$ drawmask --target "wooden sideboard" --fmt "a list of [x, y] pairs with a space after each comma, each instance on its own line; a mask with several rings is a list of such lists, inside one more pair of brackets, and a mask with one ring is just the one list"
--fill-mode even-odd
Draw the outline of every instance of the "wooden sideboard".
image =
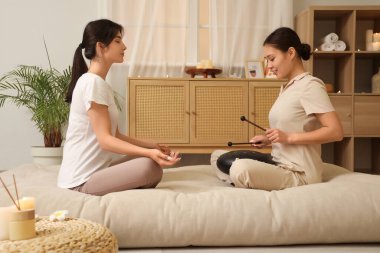
[[[136, 138], [145, 139], [167, 144], [183, 153], [209, 153], [216, 149], [244, 149], [250, 146], [239, 146], [227, 147], [227, 142], [248, 142], [250, 137], [263, 132], [239, 118], [243, 115], [264, 128], [269, 127], [268, 118], [269, 111], [279, 92], [280, 87], [284, 80], [270, 79], [208, 79], [158, 78], [130, 78], [128, 82], [128, 108], [127, 123], [129, 135]], [[263, 149], [264, 152], [270, 152], [270, 149]]]

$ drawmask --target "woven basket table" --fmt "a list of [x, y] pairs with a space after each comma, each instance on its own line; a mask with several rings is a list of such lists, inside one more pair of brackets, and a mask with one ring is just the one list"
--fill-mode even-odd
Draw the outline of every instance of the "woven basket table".
[[28, 240], [12, 241], [8, 240], [0, 241], [0, 252], [7, 252], [11, 253], [15, 252], [25, 252], [29, 253], [40, 252], [58, 253], [65, 252], [75, 253], [100, 252], [104, 253], [113, 252], [118, 252], [117, 238], [107, 228], [99, 224], [89, 221], [81, 219], [68, 218], [64, 221], [57, 221], [53, 222], [48, 220], [48, 218], [43, 217], [36, 222], [36, 237]]

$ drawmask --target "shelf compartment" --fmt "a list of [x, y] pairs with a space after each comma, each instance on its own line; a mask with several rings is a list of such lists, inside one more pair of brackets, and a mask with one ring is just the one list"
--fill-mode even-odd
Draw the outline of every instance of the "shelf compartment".
[[366, 50], [366, 30], [371, 29], [372, 29], [374, 33], [378, 32], [379, 34], [380, 30], [380, 10], [357, 10], [356, 13], [356, 23], [355, 44], [355, 50]]
[[380, 138], [355, 138], [354, 151], [354, 157], [355, 171], [360, 172], [374, 174], [380, 174], [380, 155], [379, 157], [380, 149]]
[[355, 72], [354, 93], [371, 93], [371, 88], [372, 76], [378, 72], [380, 65], [380, 53], [355, 53]]
[[354, 141], [352, 137], [345, 137], [342, 141], [338, 142], [334, 142], [325, 144], [322, 145], [322, 159], [324, 162], [334, 164], [345, 168], [352, 171], [354, 168], [354, 160], [352, 154], [354, 146]]
[[324, 53], [318, 53], [313, 56], [313, 75], [321, 79], [326, 83], [332, 84], [334, 88], [334, 92], [340, 91], [343, 93], [352, 93], [353, 89], [352, 85], [353, 83], [353, 58], [350, 53], [331, 53], [329, 54], [340, 57], [323, 57], [329, 55]]
[[347, 52], [353, 48], [354, 39], [354, 35], [351, 31], [355, 21], [354, 16], [354, 11], [350, 10], [314, 10], [314, 28], [313, 49], [319, 47], [323, 38], [328, 34], [334, 32], [339, 36], [339, 40], [345, 41]]

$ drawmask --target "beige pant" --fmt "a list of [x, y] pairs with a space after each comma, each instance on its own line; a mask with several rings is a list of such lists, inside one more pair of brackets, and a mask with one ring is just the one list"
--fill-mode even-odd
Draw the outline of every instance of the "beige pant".
[[232, 163], [229, 176], [219, 170], [216, 165], [216, 161], [220, 156], [229, 151], [221, 150], [216, 150], [211, 155], [210, 162], [216, 171], [217, 177], [226, 182], [232, 182], [236, 187], [245, 188], [249, 188], [267, 190], [278, 190], [307, 184], [305, 173], [303, 172], [292, 171], [278, 166], [262, 162], [250, 159], [238, 159]]
[[98, 171], [92, 175], [88, 181], [81, 185], [70, 189], [93, 195], [104, 195], [108, 193], [132, 189], [143, 188], [154, 188], [161, 180], [163, 173], [162, 168], [155, 162], [152, 159], [144, 157], [124, 157], [112, 163], [110, 167]]

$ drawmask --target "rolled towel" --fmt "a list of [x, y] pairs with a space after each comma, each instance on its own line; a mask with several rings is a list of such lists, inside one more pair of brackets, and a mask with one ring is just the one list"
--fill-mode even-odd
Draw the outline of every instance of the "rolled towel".
[[337, 34], [335, 33], [330, 33], [324, 37], [322, 43], [333, 43], [337, 42], [339, 38]]
[[323, 43], [323, 45], [322, 43], [320, 47], [319, 47], [321, 51], [332, 51], [336, 48], [335, 47], [334, 43]]
[[334, 43], [335, 52], [336, 51], [345, 51], [346, 47], [346, 45], [344, 41], [338, 40], [338, 41]]

